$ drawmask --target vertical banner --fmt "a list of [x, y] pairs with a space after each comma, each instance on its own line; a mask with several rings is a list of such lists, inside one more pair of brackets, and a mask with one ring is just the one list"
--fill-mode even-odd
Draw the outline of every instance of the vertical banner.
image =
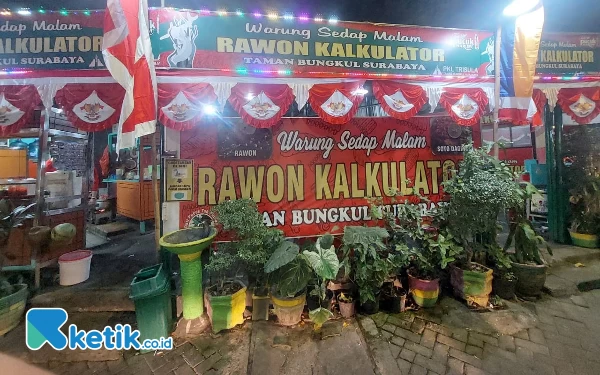
[[499, 119], [510, 119], [514, 124], [527, 124], [536, 111], [531, 99], [533, 92], [533, 85], [541, 38], [544, 21], [544, 9], [541, 4], [530, 12], [516, 17], [513, 23], [502, 27], [500, 54], [500, 98]]
[[429, 209], [443, 200], [442, 182], [447, 180], [461, 158], [459, 140], [469, 138], [460, 126], [447, 126], [436, 134], [436, 144], [450, 146], [438, 148], [440, 152], [434, 155], [430, 130], [432, 117], [421, 117], [408, 120], [399, 120], [392, 118], [355, 118], [343, 126], [329, 124], [320, 119], [306, 118], [286, 118], [272, 128], [259, 129], [246, 125], [239, 119], [214, 119], [181, 134], [181, 157], [194, 160], [194, 202], [182, 203], [180, 207], [180, 226], [185, 227], [201, 221], [204, 215], [211, 216], [210, 207], [228, 199], [250, 198], [256, 201], [267, 226], [280, 228], [290, 237], [316, 236], [337, 229], [336, 234], [347, 225], [363, 225], [371, 221], [369, 197], [383, 197], [388, 210], [396, 210], [398, 201], [416, 200], [412, 187], [430, 200]]

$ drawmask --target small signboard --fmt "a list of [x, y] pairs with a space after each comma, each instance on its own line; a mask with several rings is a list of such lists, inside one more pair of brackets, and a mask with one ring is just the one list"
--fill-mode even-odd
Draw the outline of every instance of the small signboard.
[[166, 201], [191, 201], [193, 198], [193, 160], [171, 159], [165, 160], [166, 168]]

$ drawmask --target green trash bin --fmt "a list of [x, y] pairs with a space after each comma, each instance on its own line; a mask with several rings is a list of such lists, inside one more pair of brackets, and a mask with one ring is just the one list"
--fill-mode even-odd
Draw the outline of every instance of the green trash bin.
[[[172, 314], [170, 294], [170, 283], [162, 264], [142, 269], [135, 275], [131, 283], [130, 298], [134, 301], [138, 329], [140, 332], [140, 343], [147, 339], [159, 339], [163, 337], [169, 337], [172, 327]], [[148, 352], [148, 350], [141, 352]]]

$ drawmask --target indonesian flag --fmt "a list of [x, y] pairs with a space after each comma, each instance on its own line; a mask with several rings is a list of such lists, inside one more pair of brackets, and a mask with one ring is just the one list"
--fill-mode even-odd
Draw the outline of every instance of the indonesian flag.
[[502, 29], [500, 43], [500, 98], [499, 119], [510, 121], [514, 124], [527, 124], [536, 112], [535, 104], [532, 99], [534, 78], [544, 19], [544, 10], [541, 1], [538, 6], [528, 13], [518, 16]]
[[103, 53], [106, 65], [112, 76], [125, 90], [125, 96], [121, 111], [118, 130], [117, 149], [132, 147], [136, 145], [136, 138], [154, 133], [156, 129], [156, 104], [157, 96], [156, 78], [149, 34], [147, 0], [108, 0], [104, 23]]

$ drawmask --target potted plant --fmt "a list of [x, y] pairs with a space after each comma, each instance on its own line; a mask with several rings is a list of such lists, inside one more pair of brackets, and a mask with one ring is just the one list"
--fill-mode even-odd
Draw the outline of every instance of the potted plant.
[[210, 262], [204, 267], [210, 273], [210, 283], [204, 294], [204, 301], [211, 324], [213, 332], [216, 333], [226, 329], [230, 329], [244, 322], [245, 299], [247, 287], [238, 279], [239, 261], [229, 244], [217, 246], [217, 250], [211, 254]]
[[327, 297], [327, 283], [331, 280], [335, 280], [339, 271], [340, 265], [333, 243], [334, 239], [332, 235], [326, 234], [317, 240], [315, 246], [315, 251], [306, 250], [302, 252], [302, 256], [306, 259], [313, 271], [316, 279], [316, 288], [313, 290], [317, 292], [320, 302], [320, 306], [309, 311], [309, 316], [315, 325], [315, 329], [318, 331], [321, 327], [333, 314], [327, 306], [323, 306], [324, 301], [329, 300], [329, 305], [330, 301]]
[[452, 234], [462, 245], [465, 251], [459, 262], [451, 266], [451, 283], [456, 294], [467, 301], [469, 306], [487, 306], [492, 288], [493, 271], [485, 265], [490, 257], [495, 262], [507, 263], [506, 255], [499, 251], [496, 239], [497, 225], [497, 217], [502, 210], [512, 207], [520, 200], [520, 189], [510, 168], [489, 154], [492, 145], [477, 149], [471, 144], [465, 145], [463, 157], [458, 170], [449, 180], [443, 183], [444, 192], [448, 195], [448, 202], [442, 209]]
[[510, 300], [514, 299], [515, 295], [516, 286], [517, 280], [516, 275], [508, 270], [495, 269], [494, 272], [494, 276], [492, 286], [493, 293], [503, 299]]
[[231, 245], [223, 245], [235, 247], [229, 252], [234, 252], [236, 258], [242, 265], [248, 277], [252, 295], [250, 300], [252, 309], [252, 320], [268, 320], [270, 298], [266, 274], [264, 270], [265, 263], [284, 239], [283, 234], [279, 229], [268, 228], [264, 225], [262, 216], [258, 210], [256, 203], [249, 199], [223, 201], [214, 208], [215, 215], [225, 234], [230, 236], [232, 240]]
[[586, 180], [580, 182], [581, 185], [571, 189], [571, 194], [570, 199], [572, 222], [569, 232], [573, 244], [577, 246], [589, 248], [596, 248], [600, 247], [600, 240], [598, 235], [600, 232], [600, 180], [595, 177], [589, 177], [585, 176]]
[[301, 320], [302, 313], [306, 302], [306, 289], [309, 282], [313, 276], [309, 265], [305, 257], [301, 255], [299, 246], [291, 241], [283, 241], [267, 261], [264, 267], [264, 271], [268, 274], [270, 281], [272, 298], [275, 314], [277, 315], [279, 324], [286, 326], [290, 326], [298, 324]]
[[27, 206], [20, 206], [11, 211], [11, 206], [9, 200], [2, 200], [0, 203], [0, 336], [2, 336], [17, 326], [24, 312], [28, 294], [27, 284], [19, 283], [12, 284], [2, 273], [2, 269], [4, 262], [4, 253], [8, 239], [13, 228], [19, 227], [25, 220], [33, 218], [29, 213], [35, 204]]
[[[387, 251], [387, 246], [383, 241], [390, 236], [386, 229], [377, 227], [348, 226], [344, 228], [344, 234], [342, 240], [347, 258], [353, 271], [355, 282], [358, 288], [360, 304], [363, 311], [368, 314], [373, 314], [379, 311], [379, 306], [380, 290], [385, 281], [395, 274], [398, 267], [399, 258]], [[348, 258], [348, 256], [352, 250], [353, 256]]]
[[355, 300], [352, 294], [345, 292], [340, 292], [337, 297], [338, 307], [339, 305], [340, 314], [345, 318], [351, 318], [355, 313]]
[[536, 297], [540, 295], [546, 279], [547, 265], [542, 256], [539, 248], [545, 246], [550, 255], [552, 255], [552, 251], [550, 247], [541, 236], [536, 233], [532, 224], [526, 215], [525, 206], [527, 199], [531, 197], [537, 190], [530, 184], [526, 184], [521, 191], [521, 202], [513, 210], [512, 219], [510, 223], [510, 231], [504, 249], [508, 250], [514, 240], [514, 253], [510, 255], [512, 261], [510, 269], [516, 278], [516, 290], [517, 294], [527, 297]]

